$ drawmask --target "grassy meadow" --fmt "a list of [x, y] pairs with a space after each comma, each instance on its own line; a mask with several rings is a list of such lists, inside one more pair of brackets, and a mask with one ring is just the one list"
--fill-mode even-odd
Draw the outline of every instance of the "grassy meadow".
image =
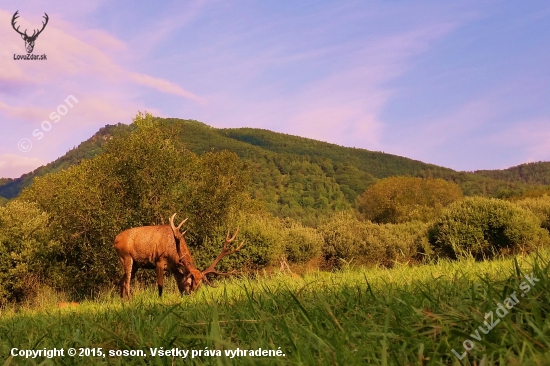
[[[436, 263], [414, 267], [398, 264], [392, 269], [350, 267], [334, 272], [310, 272], [301, 277], [280, 273], [259, 275], [255, 278], [235, 278], [222, 283], [216, 288], [203, 287], [191, 296], [179, 297], [174, 281], [170, 279], [162, 299], [157, 296], [156, 287], [134, 288], [131, 302], [121, 302], [115, 290], [103, 292], [96, 300], [62, 308], [58, 307], [59, 295], [44, 292], [31, 303], [21, 306], [3, 308], [0, 317], [0, 353], [5, 365], [46, 365], [50, 364], [73, 365], [168, 365], [185, 364], [208, 365], [544, 365], [550, 364], [550, 323], [547, 318], [550, 307], [549, 281], [550, 253], [544, 252], [528, 256], [482, 262], [470, 260]], [[492, 311], [515, 291], [519, 300], [487, 334], [478, 331], [479, 342], [470, 335], [486, 320], [485, 314]], [[64, 348], [65, 357], [27, 359], [9, 355], [12, 350]], [[225, 356], [225, 350], [282, 350], [280, 357]], [[186, 358], [169, 356], [153, 357], [151, 349], [201, 350], [201, 356], [188, 354]], [[65, 353], [71, 348], [100, 348], [108, 356], [68, 357]], [[109, 350], [142, 350], [146, 356], [108, 357]], [[530, 273], [538, 281], [520, 298], [520, 285]], [[452, 353], [453, 348], [460, 357], [464, 353], [463, 342], [468, 339], [475, 345], [461, 360]], [[222, 356], [211, 356], [220, 349]]]

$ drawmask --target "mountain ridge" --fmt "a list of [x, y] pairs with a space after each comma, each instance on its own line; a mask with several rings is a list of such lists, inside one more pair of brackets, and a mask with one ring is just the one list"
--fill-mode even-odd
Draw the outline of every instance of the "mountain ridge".
[[[234, 151], [242, 158], [250, 160], [258, 164], [263, 164], [270, 160], [276, 167], [278, 159], [288, 165], [293, 160], [305, 159], [311, 164], [320, 166], [327, 178], [333, 176], [335, 180], [342, 188], [349, 202], [359, 194], [358, 190], [365, 189], [377, 179], [393, 176], [404, 175], [440, 178], [455, 182], [460, 185], [467, 195], [479, 194], [484, 195], [491, 195], [508, 190], [518, 189], [523, 186], [544, 185], [550, 184], [550, 162], [541, 162], [527, 163], [501, 170], [481, 170], [470, 172], [459, 171], [396, 155], [359, 148], [347, 147], [303, 137], [260, 129], [246, 127], [240, 128], [215, 128], [195, 120], [185, 120], [173, 118], [157, 119], [163, 127], [175, 130], [179, 139], [192, 151], [199, 154], [213, 150], [227, 150]], [[83, 159], [89, 159], [101, 153], [103, 146], [112, 136], [130, 131], [136, 126], [120, 124], [103, 126], [91, 137], [61, 157], [18, 178], [0, 180], [0, 196], [9, 199], [16, 197], [24, 187], [30, 185], [35, 177], [58, 171], [79, 163]], [[333, 166], [323, 170], [323, 161], [329, 160]], [[285, 167], [278, 166], [279, 173], [285, 175]], [[359, 181], [364, 179], [364, 184]]]

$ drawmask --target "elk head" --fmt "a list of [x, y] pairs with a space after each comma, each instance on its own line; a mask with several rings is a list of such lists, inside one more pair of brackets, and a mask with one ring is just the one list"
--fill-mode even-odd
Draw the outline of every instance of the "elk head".
[[48, 15], [45, 13], [43, 25], [42, 29], [38, 30], [34, 30], [32, 35], [30, 37], [27, 33], [27, 30], [23, 33], [19, 31], [19, 25], [16, 29], [16, 20], [19, 16], [18, 15], [18, 11], [12, 16], [12, 26], [15, 31], [20, 34], [22, 38], [25, 42], [25, 46], [28, 54], [32, 53], [34, 48], [35, 42], [39, 34], [43, 31], [47, 24], [49, 19]]
[[[174, 223], [174, 219], [176, 215], [176, 212], [170, 217], [169, 221], [174, 237], [176, 244], [176, 248], [179, 259], [179, 263], [187, 270], [187, 276], [184, 282], [184, 290], [188, 295], [197, 288], [193, 288], [193, 278], [200, 278], [201, 273], [194, 265], [192, 257], [185, 240], [184, 235], [186, 231], [180, 233], [180, 228], [187, 220], [187, 218], [184, 220], [176, 227]], [[179, 272], [184, 273], [180, 267]]]
[[236, 273], [236, 271], [227, 272], [225, 273], [216, 271], [215, 267], [224, 257], [235, 253], [243, 247], [244, 241], [241, 242], [236, 248], [231, 244], [235, 239], [239, 229], [237, 228], [233, 235], [230, 238], [230, 230], [228, 229], [222, 250], [215, 260], [212, 263], [209, 267], [202, 271], [197, 270], [196, 267], [188, 265], [189, 261], [185, 258], [185, 254], [180, 256], [182, 265], [183, 265], [188, 269], [189, 273], [185, 279], [186, 287], [186, 293], [188, 294], [198, 289], [203, 282], [212, 287], [216, 287], [208, 280], [207, 275], [210, 274], [215, 274], [223, 276], [231, 275]]

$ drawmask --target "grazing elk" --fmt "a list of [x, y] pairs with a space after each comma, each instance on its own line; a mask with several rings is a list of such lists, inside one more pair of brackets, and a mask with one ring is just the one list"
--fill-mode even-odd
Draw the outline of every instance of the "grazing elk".
[[184, 238], [185, 230], [182, 234], [180, 229], [187, 219], [183, 220], [176, 228], [173, 221], [176, 214], [173, 214], [169, 221], [171, 225], [147, 226], [129, 229], [121, 233], [115, 238], [114, 247], [120, 259], [124, 272], [120, 282], [121, 298], [130, 298], [130, 282], [139, 268], [156, 269], [159, 296], [162, 296], [164, 275], [164, 271], [167, 269], [174, 273], [179, 291], [188, 294], [197, 289], [203, 281], [211, 285], [205, 275], [212, 273], [222, 275], [228, 275], [232, 273], [220, 273], [214, 270], [217, 263], [224, 257], [240, 250], [244, 242], [238, 247], [234, 249], [227, 246], [235, 239], [238, 229], [230, 239], [228, 230], [222, 251], [210, 267], [201, 272], [195, 266], [190, 252]]

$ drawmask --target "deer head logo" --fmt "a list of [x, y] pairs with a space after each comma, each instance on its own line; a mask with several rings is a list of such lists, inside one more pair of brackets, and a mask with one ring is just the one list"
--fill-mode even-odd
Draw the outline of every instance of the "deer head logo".
[[25, 46], [28, 54], [32, 53], [34, 48], [35, 42], [39, 34], [43, 31], [47, 24], [49, 19], [48, 15], [45, 12], [45, 22], [43, 22], [43, 26], [41, 30], [34, 30], [33, 34], [30, 37], [27, 33], [27, 30], [23, 33], [19, 31], [19, 25], [16, 29], [16, 20], [19, 16], [18, 15], [18, 11], [12, 16], [12, 26], [16, 32], [20, 34], [22, 38], [25, 42]]

